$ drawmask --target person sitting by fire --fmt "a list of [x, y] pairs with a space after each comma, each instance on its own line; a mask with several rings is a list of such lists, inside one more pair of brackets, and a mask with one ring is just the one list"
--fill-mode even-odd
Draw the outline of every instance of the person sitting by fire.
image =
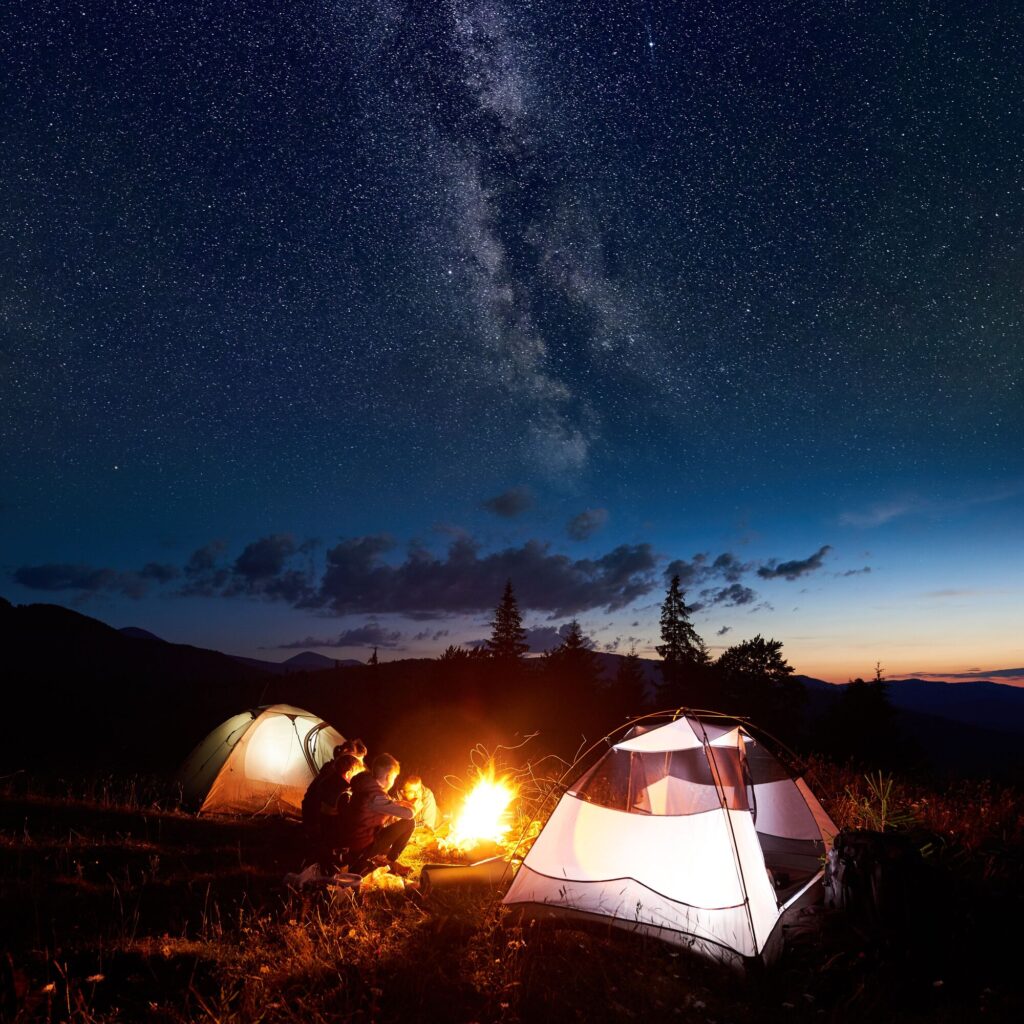
[[336, 867], [335, 851], [338, 847], [339, 823], [351, 798], [351, 779], [364, 769], [357, 757], [343, 750], [343, 744], [335, 747], [333, 759], [324, 766], [308, 786], [302, 802], [302, 818], [313, 857], [325, 873]]
[[396, 797], [409, 803], [414, 811], [414, 821], [416, 826], [425, 826], [432, 831], [436, 830], [440, 821], [440, 817], [434, 795], [431, 789], [425, 786], [421, 777], [417, 775], [410, 774], [403, 779], [396, 789]]
[[368, 771], [356, 775], [352, 782], [352, 796], [347, 810], [340, 818], [339, 842], [348, 848], [348, 871], [363, 874], [381, 861], [387, 864], [392, 872], [403, 877], [408, 876], [412, 869], [398, 862], [414, 830], [414, 812], [408, 800], [391, 800], [388, 794], [400, 773], [399, 761], [389, 754], [381, 753], [374, 758]]

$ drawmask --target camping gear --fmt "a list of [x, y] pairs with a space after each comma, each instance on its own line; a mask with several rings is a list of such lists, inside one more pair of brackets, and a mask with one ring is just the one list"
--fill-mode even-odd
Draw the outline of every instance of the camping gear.
[[453, 887], [462, 888], [483, 888], [501, 891], [507, 887], [513, 875], [513, 869], [504, 857], [496, 856], [471, 864], [428, 864], [421, 869], [420, 883], [424, 893]]
[[897, 833], [866, 830], [845, 830], [837, 835], [827, 858], [824, 882], [826, 906], [845, 912], [851, 924], [863, 937], [884, 945], [909, 933], [913, 921], [919, 921], [920, 915], [923, 864], [920, 850], [911, 836]]
[[821, 896], [824, 856], [836, 828], [802, 778], [796, 777], [745, 727], [719, 717], [687, 715], [659, 724], [636, 724], [564, 793], [524, 860], [503, 902], [531, 915], [602, 921], [684, 945], [723, 962], [772, 961], [781, 950], [783, 917]]
[[213, 730], [189, 755], [179, 772], [184, 804], [198, 808], [200, 814], [211, 813], [256, 815], [277, 814], [299, 817], [305, 791], [322, 766], [332, 758], [334, 747], [345, 740], [340, 733], [311, 712], [284, 703], [253, 709], [232, 717]]

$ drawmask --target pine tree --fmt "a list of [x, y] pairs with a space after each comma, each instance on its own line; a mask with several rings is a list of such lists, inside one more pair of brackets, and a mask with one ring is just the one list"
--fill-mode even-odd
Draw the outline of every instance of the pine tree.
[[693, 665], [705, 665], [709, 661], [706, 646], [690, 621], [690, 609], [685, 603], [685, 595], [681, 588], [679, 574], [673, 576], [662, 606], [660, 622], [663, 643], [656, 648], [665, 662]]
[[593, 650], [593, 642], [583, 632], [578, 621], [573, 619], [563, 634], [562, 643], [544, 657], [544, 671], [550, 681], [552, 693], [575, 704], [592, 699], [599, 688], [600, 671], [597, 657]]
[[501, 600], [495, 611], [495, 617], [491, 623], [492, 634], [487, 643], [487, 652], [491, 658], [507, 663], [521, 662], [529, 647], [511, 581], [508, 580]]
[[584, 634], [578, 621], [574, 619], [570, 622], [568, 630], [564, 633], [562, 643], [548, 656], [562, 665], [570, 668], [574, 671], [596, 675], [597, 669], [597, 659], [593, 649], [593, 642]]
[[709, 661], [706, 645], [689, 620], [690, 613], [677, 573], [672, 579], [663, 602], [660, 621], [662, 644], [656, 647], [662, 661], [663, 683], [659, 690], [659, 697], [677, 706], [693, 702], [701, 688]]
[[373, 652], [371, 656], [368, 660], [368, 664], [372, 666], [378, 665], [378, 648], [375, 646]]

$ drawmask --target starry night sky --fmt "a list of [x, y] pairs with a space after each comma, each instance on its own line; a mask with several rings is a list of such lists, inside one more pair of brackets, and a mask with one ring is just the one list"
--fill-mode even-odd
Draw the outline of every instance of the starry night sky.
[[1024, 84], [1019, 65], [1024, 23], [1017, 4], [745, 3], [710, 0], [211, 3], [13, 2], [0, 17], [4, 113], [0, 174], [0, 592], [11, 600], [67, 603], [115, 625], [143, 625], [164, 637], [277, 660], [307, 645], [338, 657], [409, 656], [480, 638], [506, 577], [512, 577], [539, 649], [574, 615], [605, 649], [651, 651], [666, 572], [680, 572], [700, 631], [713, 648], [760, 633], [783, 640], [797, 670], [836, 680], [873, 671], [958, 673], [1024, 666], [1024, 395]]

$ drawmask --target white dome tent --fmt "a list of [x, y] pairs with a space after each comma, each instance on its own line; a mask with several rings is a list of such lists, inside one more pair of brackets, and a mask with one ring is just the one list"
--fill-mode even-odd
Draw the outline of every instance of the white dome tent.
[[636, 725], [565, 792], [519, 869], [503, 901], [532, 915], [602, 920], [689, 947], [724, 962], [771, 961], [781, 948], [781, 923], [785, 914], [819, 897], [825, 853], [837, 829], [802, 779], [791, 775], [763, 744], [735, 721], [689, 713], [665, 723]]
[[306, 789], [321, 767], [332, 758], [334, 746], [345, 741], [340, 733], [311, 712], [284, 703], [250, 710], [230, 718], [215, 729], [192, 751], [179, 772], [184, 804], [198, 807], [199, 813], [217, 813], [255, 815], [276, 814], [300, 816], [302, 799]]

